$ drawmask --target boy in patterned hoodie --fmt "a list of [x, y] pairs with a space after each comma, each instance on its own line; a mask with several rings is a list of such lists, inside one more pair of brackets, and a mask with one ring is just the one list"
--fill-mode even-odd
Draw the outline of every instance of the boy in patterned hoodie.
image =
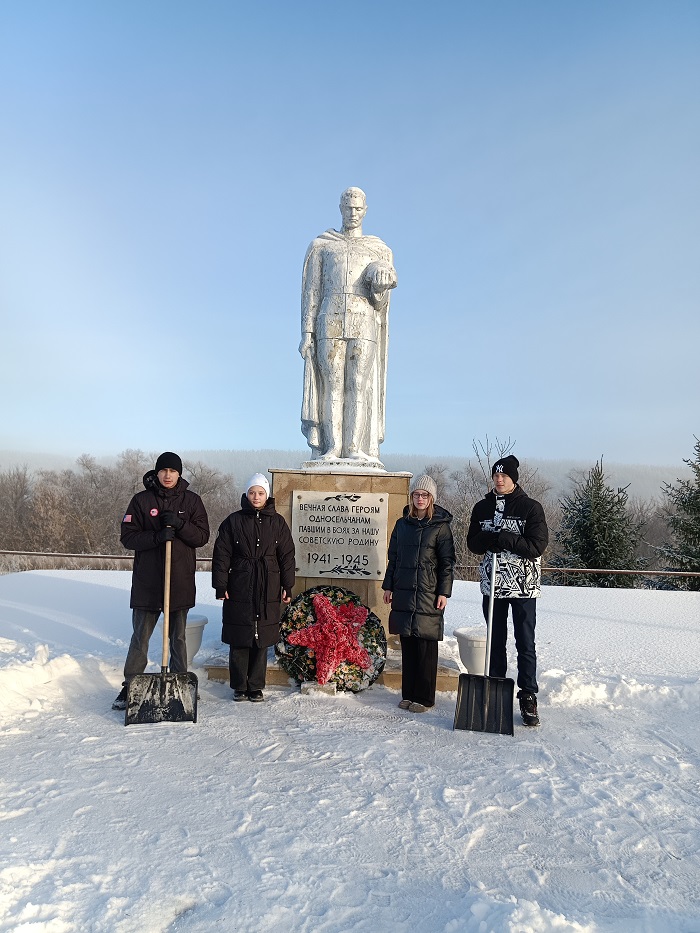
[[469, 550], [484, 557], [479, 564], [484, 616], [488, 614], [491, 568], [494, 554], [498, 555], [493, 610], [492, 637], [489, 674], [495, 677], [505, 677], [507, 669], [507, 618], [511, 606], [517, 653], [519, 700], [522, 719], [526, 726], [538, 726], [535, 635], [536, 617], [536, 599], [540, 596], [541, 556], [548, 544], [548, 532], [544, 511], [540, 503], [528, 497], [518, 484], [519, 460], [510, 455], [496, 461], [491, 472], [495, 488], [473, 508], [467, 539]]

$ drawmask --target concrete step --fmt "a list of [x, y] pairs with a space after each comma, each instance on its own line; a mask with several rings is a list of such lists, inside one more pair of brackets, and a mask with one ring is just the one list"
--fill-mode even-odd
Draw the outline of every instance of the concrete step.
[[[449, 692], [457, 690], [460, 671], [456, 664], [450, 664], [449, 660], [441, 659], [438, 664], [437, 683], [436, 688], [438, 692]], [[384, 670], [376, 682], [391, 689], [401, 690], [401, 671], [400, 652], [390, 652]], [[292, 678], [275, 662], [268, 662], [266, 680], [267, 685], [282, 686], [297, 686], [296, 681]], [[204, 666], [208, 679], [218, 682], [229, 683], [229, 671], [227, 659], [223, 658]], [[399, 654], [398, 658], [392, 655]]]

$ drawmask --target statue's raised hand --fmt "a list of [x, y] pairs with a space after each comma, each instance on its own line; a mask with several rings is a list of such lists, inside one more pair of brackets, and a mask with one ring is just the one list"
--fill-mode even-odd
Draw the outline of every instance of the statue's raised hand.
[[397, 279], [395, 271], [391, 265], [383, 261], [374, 261], [367, 266], [364, 273], [365, 279], [375, 293], [381, 293], [397, 286]]
[[373, 284], [376, 290], [381, 291], [395, 287], [396, 283], [395, 277], [390, 269], [378, 269], [375, 275]]

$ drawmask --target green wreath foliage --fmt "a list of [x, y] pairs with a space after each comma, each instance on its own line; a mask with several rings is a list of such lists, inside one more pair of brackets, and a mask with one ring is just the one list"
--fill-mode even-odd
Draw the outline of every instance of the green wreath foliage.
[[[316, 586], [305, 591], [293, 599], [287, 608], [280, 622], [281, 637], [274, 650], [279, 664], [287, 674], [298, 682], [316, 681], [316, 661], [313, 651], [307, 647], [294, 645], [287, 641], [287, 635], [316, 623], [313, 601], [313, 596], [320, 593], [327, 597], [333, 606], [348, 604], [363, 606], [362, 602], [353, 592], [337, 586]], [[367, 620], [358, 633], [358, 642], [368, 653], [372, 665], [366, 671], [357, 664], [346, 661], [340, 663], [327, 682], [336, 684], [338, 690], [358, 692], [370, 686], [377, 680], [385, 665], [387, 652], [387, 639], [382, 623], [369, 608]]]

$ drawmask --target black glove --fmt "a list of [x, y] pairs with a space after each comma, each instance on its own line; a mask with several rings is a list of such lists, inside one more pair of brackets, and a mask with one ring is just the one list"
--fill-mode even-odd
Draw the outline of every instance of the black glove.
[[497, 554], [501, 549], [498, 545], [499, 532], [485, 531], [482, 534], [482, 542], [485, 546], [487, 550]]
[[157, 478], [157, 474], [155, 470], [150, 470], [143, 476], [142, 481], [145, 489], [150, 490], [157, 490], [159, 487], [159, 483]]
[[156, 544], [162, 544], [168, 541], [174, 540], [175, 536], [175, 529], [172, 527], [164, 527], [159, 531], [155, 533], [155, 540]]
[[512, 551], [516, 540], [519, 536], [512, 532], [504, 530], [499, 533], [499, 551]]
[[162, 528], [169, 526], [178, 531], [185, 523], [184, 519], [180, 518], [174, 511], [165, 511], [161, 513], [160, 520]]

